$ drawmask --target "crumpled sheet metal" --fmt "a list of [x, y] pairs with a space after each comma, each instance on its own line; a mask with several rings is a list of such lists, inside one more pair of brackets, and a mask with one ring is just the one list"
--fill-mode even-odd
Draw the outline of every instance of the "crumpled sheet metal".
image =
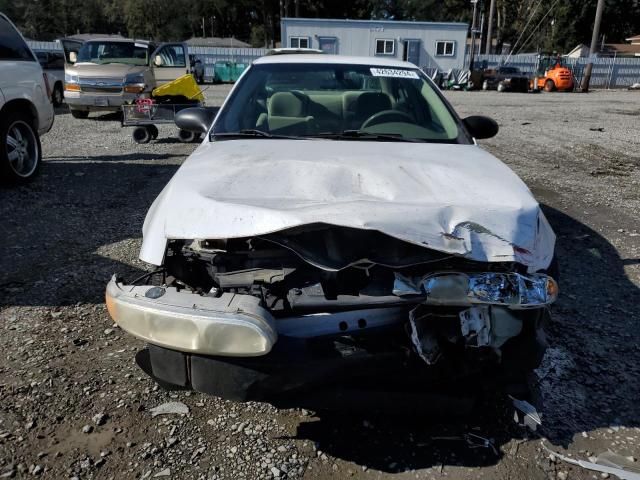
[[396, 238], [435, 250], [485, 262], [516, 261], [528, 266], [530, 273], [546, 268], [552, 260], [555, 236], [535, 199], [524, 183], [504, 164], [478, 146], [470, 145], [310, 140], [251, 140], [204, 141], [183, 165], [155, 201], [148, 213], [143, 229], [144, 237], [140, 258], [149, 263], [158, 265], [162, 263], [168, 239], [219, 239], [257, 236], [317, 223], [379, 231]]

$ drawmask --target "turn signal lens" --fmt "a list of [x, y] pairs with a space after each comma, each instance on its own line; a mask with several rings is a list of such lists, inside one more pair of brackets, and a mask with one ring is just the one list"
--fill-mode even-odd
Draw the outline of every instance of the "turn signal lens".
[[144, 89], [144, 85], [125, 85], [123, 90], [127, 93], [132, 93], [137, 94], [142, 93]]
[[80, 86], [77, 84], [73, 84], [65, 83], [65, 90], [69, 91], [73, 91], [80, 92]]

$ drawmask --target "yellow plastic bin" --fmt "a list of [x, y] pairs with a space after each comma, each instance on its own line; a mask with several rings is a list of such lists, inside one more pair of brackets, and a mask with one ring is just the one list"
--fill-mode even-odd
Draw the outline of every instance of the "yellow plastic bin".
[[196, 100], [202, 102], [205, 100], [204, 95], [191, 74], [186, 74], [172, 81], [154, 89], [151, 94], [155, 97], [166, 96], [183, 96], [189, 99]]

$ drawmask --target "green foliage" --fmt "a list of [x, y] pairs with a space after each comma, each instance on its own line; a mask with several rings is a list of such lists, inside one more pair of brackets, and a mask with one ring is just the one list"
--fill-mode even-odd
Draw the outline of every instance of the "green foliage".
[[[233, 37], [249, 42], [255, 46], [271, 46], [279, 38], [280, 15], [294, 16], [297, 5], [301, 17], [446, 21], [458, 21], [471, 23], [472, 7], [468, 0], [217, 0], [0, 0], [0, 9], [13, 20], [27, 37], [42, 40], [49, 40], [76, 33], [119, 33], [123, 35], [160, 41], [180, 40], [203, 35], [203, 22], [205, 36]], [[566, 51], [581, 43], [589, 44], [597, 0], [496, 0], [496, 17], [494, 21], [494, 31], [500, 44], [506, 42], [513, 44], [520, 39], [516, 49], [522, 51], [553, 50]], [[607, 42], [624, 42], [624, 38], [640, 33], [640, 3], [636, 0], [607, 0], [601, 30]], [[482, 12], [488, 13], [489, 0], [481, 0], [478, 4], [478, 20]]]

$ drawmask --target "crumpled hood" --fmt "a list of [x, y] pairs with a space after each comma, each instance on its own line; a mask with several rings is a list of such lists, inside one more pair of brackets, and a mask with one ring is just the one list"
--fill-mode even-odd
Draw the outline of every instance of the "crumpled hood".
[[143, 72], [150, 67], [115, 63], [109, 64], [77, 63], [72, 66], [66, 66], [66, 73], [69, 74], [89, 78], [94, 77], [123, 79], [127, 74]]
[[353, 141], [248, 139], [205, 142], [185, 162], [155, 201], [147, 215], [143, 229], [144, 237], [140, 259], [159, 266], [163, 260], [167, 239], [210, 239], [255, 236], [313, 223], [323, 223], [378, 231], [414, 244], [480, 261], [517, 261], [528, 266], [531, 272], [548, 267], [553, 255], [555, 235], [528, 188], [507, 166], [476, 145]]

